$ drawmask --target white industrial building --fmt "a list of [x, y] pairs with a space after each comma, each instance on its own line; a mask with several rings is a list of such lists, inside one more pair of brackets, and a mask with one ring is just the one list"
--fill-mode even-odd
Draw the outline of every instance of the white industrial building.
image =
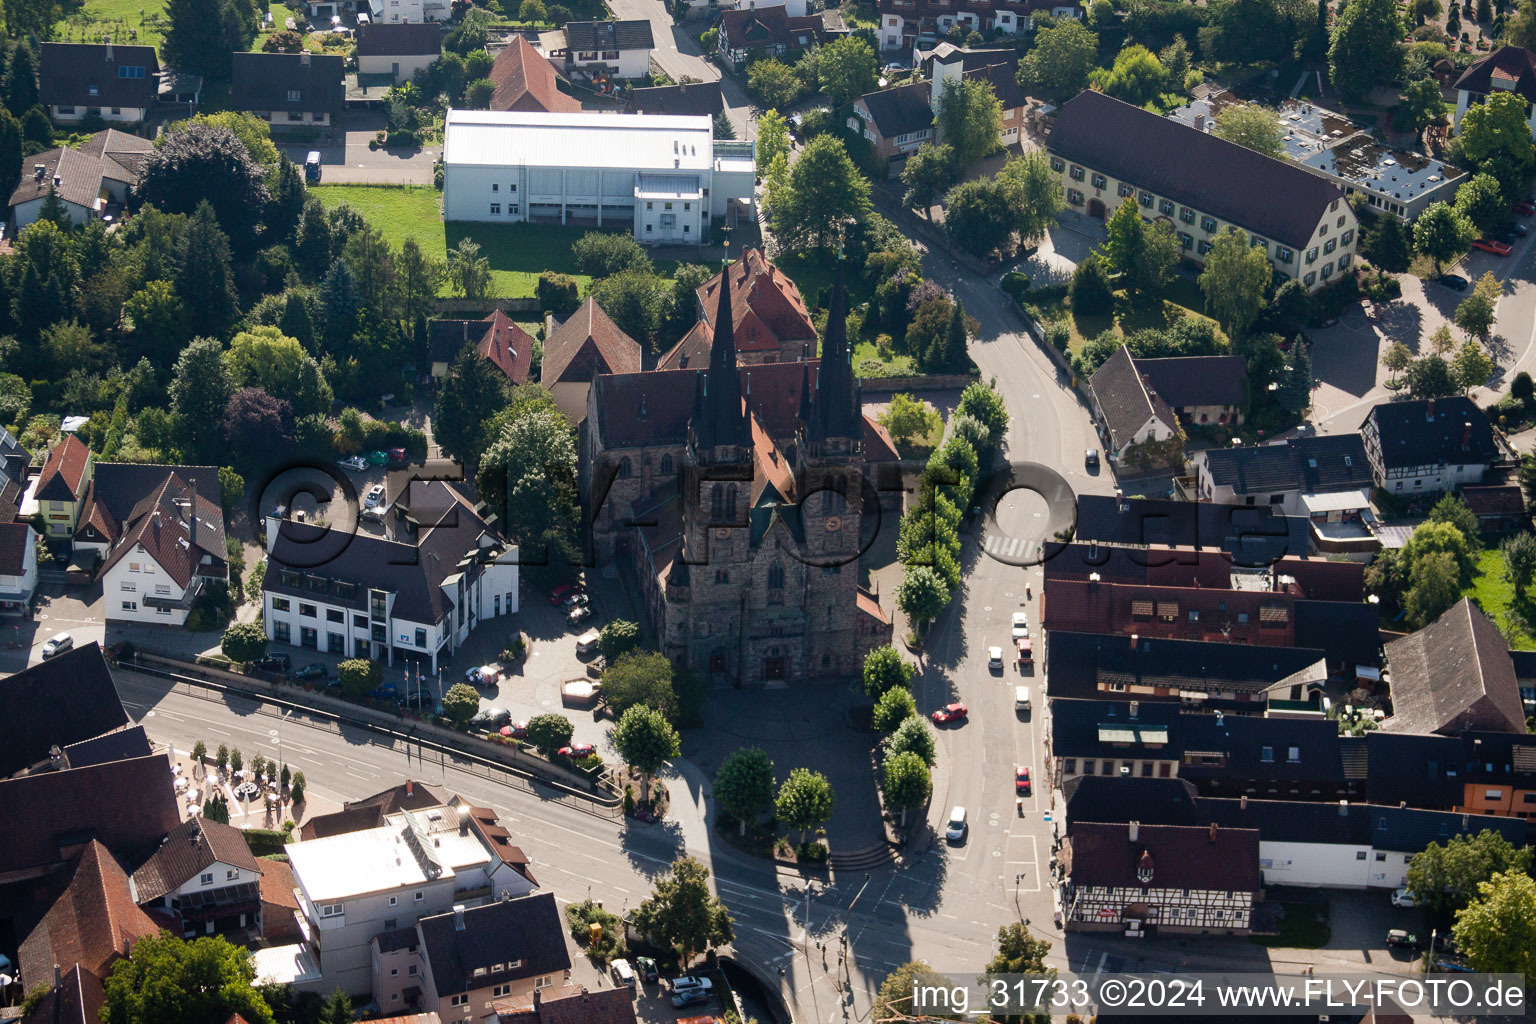
[[630, 226], [636, 240], [650, 245], [700, 242], [737, 205], [743, 213], [750, 210], [755, 180], [755, 143], [714, 140], [710, 117], [556, 112], [502, 112], [450, 110], [446, 123], [444, 153], [444, 218], [449, 221], [591, 224], [598, 227]]

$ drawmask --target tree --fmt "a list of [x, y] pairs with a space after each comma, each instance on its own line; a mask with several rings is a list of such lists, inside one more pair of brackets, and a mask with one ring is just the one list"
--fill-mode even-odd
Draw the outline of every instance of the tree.
[[904, 687], [896, 687], [886, 691], [877, 701], [873, 713], [873, 724], [880, 732], [891, 732], [900, 725], [902, 721], [916, 713], [915, 702], [910, 692]]
[[1139, 106], [1152, 102], [1163, 92], [1168, 83], [1165, 69], [1156, 55], [1140, 44], [1132, 44], [1122, 48], [1109, 69], [1095, 71], [1091, 76], [1094, 85], [1105, 93]]
[[492, 284], [492, 277], [489, 259], [480, 255], [480, 246], [466, 237], [448, 252], [446, 263], [446, 277], [465, 298], [478, 299], [486, 297]]
[[1297, 334], [1309, 323], [1315, 314], [1316, 305], [1306, 287], [1302, 282], [1293, 278], [1280, 285], [1272, 303], [1270, 313], [1277, 330], [1289, 336]]
[[223, 416], [223, 435], [232, 452], [256, 468], [266, 465], [288, 450], [293, 440], [293, 417], [291, 404], [258, 388], [244, 388], [232, 394]]
[[444, 694], [441, 699], [442, 714], [460, 728], [465, 727], [478, 711], [480, 706], [480, 696], [473, 686], [465, 682], [455, 682]]
[[216, 338], [195, 338], [180, 354], [173, 370], [169, 391], [173, 411], [184, 435], [189, 452], [202, 459], [214, 453], [226, 410], [234, 391], [222, 354], [222, 346]]
[[473, 467], [490, 440], [485, 435], [488, 422], [507, 400], [506, 376], [487, 360], [480, 358], [474, 345], [466, 345], [455, 359], [449, 372], [440, 385], [434, 407], [434, 437], [444, 450]]
[[651, 895], [638, 906], [630, 921], [636, 930], [653, 940], [678, 951], [680, 969], [686, 970], [696, 955], [706, 949], [730, 942], [733, 937], [733, 920], [722, 902], [709, 891], [709, 870], [693, 857], [683, 857], [673, 862], [669, 874], [656, 882]]
[[[1454, 209], [1471, 223], [1478, 232], [1486, 233], [1504, 221], [1508, 214], [1508, 203], [1503, 197], [1498, 180], [1488, 173], [1479, 173], [1466, 180], [1458, 187], [1455, 197]], [[1437, 91], [1439, 86], [1431, 82]]]
[[961, 182], [950, 189], [943, 199], [946, 232], [954, 245], [973, 255], [984, 257], [1008, 246], [1015, 228], [1016, 212], [1010, 190], [993, 176]]
[[833, 135], [821, 135], [812, 140], [792, 166], [782, 194], [775, 190], [772, 213], [773, 232], [788, 249], [828, 248], [842, 243], [850, 224], [862, 222], [870, 207], [870, 185], [848, 156], [841, 140]]
[[238, 312], [238, 298], [232, 273], [229, 240], [216, 219], [212, 205], [204, 201], [199, 203], [189, 220], [178, 249], [177, 293], [187, 313], [187, 326], [194, 334], [215, 337], [223, 337]]
[[963, 170], [998, 148], [1002, 130], [1002, 106], [990, 82], [982, 76], [954, 78], [946, 82], [939, 96], [934, 122], [938, 141], [952, 149], [958, 170]]
[[124, 326], [129, 330], [133, 350], [157, 365], [165, 365], [173, 361], [180, 344], [187, 334], [187, 320], [185, 308], [169, 280], [149, 280], [144, 287], [127, 298], [123, 306]]
[[909, 752], [887, 754], [882, 767], [882, 789], [886, 806], [901, 812], [901, 826], [905, 827], [907, 811], [920, 807], [928, 801], [932, 792], [932, 781], [929, 766], [918, 754]]
[[908, 565], [898, 586], [896, 598], [898, 607], [921, 629], [941, 612], [950, 600], [950, 590], [945, 580], [939, 576], [935, 568], [927, 565]]
[[1124, 279], [1129, 286], [1134, 287], [1133, 275], [1144, 241], [1144, 223], [1140, 216], [1138, 204], [1134, 200], [1120, 202], [1106, 223], [1106, 240], [1102, 248], [1103, 255], [1112, 269]]
[[536, 24], [545, 24], [548, 20], [548, 12], [541, 0], [523, 0], [518, 9], [519, 19], [525, 22]]
[[265, 181], [265, 171], [251, 157], [245, 145], [229, 127], [193, 121], [168, 134], [146, 159], [134, 192], [139, 200], [164, 212], [192, 214], [204, 203], [211, 204], [218, 226], [242, 249], [255, 248], [257, 224], [270, 198]]
[[838, 107], [849, 104], [859, 97], [876, 89], [878, 84], [876, 53], [867, 41], [857, 36], [843, 36], [820, 48], [816, 68], [820, 90]]
[[330, 996], [326, 997], [321, 1007], [317, 1024], [349, 1024], [354, 1020], [352, 1002], [346, 992], [338, 987]]
[[1407, 381], [1409, 392], [1414, 398], [1425, 398], [1440, 397], [1458, 393], [1459, 389], [1449, 365], [1444, 358], [1437, 355], [1429, 355], [1416, 360], [1408, 370]]
[[778, 110], [770, 107], [760, 114], [756, 123], [756, 149], [758, 166], [764, 168], [770, 165], [775, 157], [782, 154], [787, 157], [791, 147], [788, 125], [785, 119], [779, 114]]
[[929, 437], [942, 423], [941, 417], [929, 404], [906, 393], [898, 392], [892, 396], [885, 412], [878, 417], [879, 421], [891, 434], [893, 439], [901, 446], [909, 446], [915, 439]]
[[216, 794], [204, 801], [202, 810], [204, 818], [223, 824], [229, 824], [228, 800], [221, 792]]
[[1160, 221], [1147, 225], [1143, 235], [1143, 244], [1134, 267], [1133, 276], [1138, 292], [1143, 295], [1154, 296], [1160, 293], [1172, 283], [1181, 253], [1181, 246], [1177, 235], [1170, 224]]
[[204, 741], [199, 740], [194, 743], [191, 754], [197, 768], [200, 770], [207, 757], [207, 746]]
[[1525, 871], [1507, 870], [1478, 885], [1478, 894], [1457, 916], [1452, 932], [1457, 947], [1464, 952], [1472, 970], [1480, 972], [1518, 974], [1528, 979], [1536, 969], [1536, 882]]
[[1394, 341], [1388, 347], [1381, 360], [1383, 364], [1390, 372], [1389, 383], [1395, 386], [1398, 378], [1412, 363], [1412, 356], [1410, 351], [1401, 341]]
[[1503, 578], [1512, 584], [1517, 602], [1521, 599], [1525, 589], [1536, 575], [1536, 535], [1522, 532], [1508, 537], [1501, 543], [1500, 550], [1505, 566]]
[[1511, 386], [1511, 396], [1523, 405], [1529, 407], [1536, 395], [1536, 383], [1528, 372], [1522, 370], [1514, 376]]
[[1458, 835], [1442, 843], [1432, 843], [1411, 858], [1406, 875], [1406, 885], [1412, 895], [1434, 918], [1442, 920], [1453, 917], [1476, 898], [1481, 884], [1506, 871], [1528, 872], [1532, 862], [1532, 848], [1514, 846], [1498, 832], [1485, 829], [1474, 835]]
[[649, 348], [654, 348], [659, 336], [659, 329], [667, 314], [669, 295], [660, 278], [649, 269], [633, 267], [593, 282], [588, 293], [625, 333]]
[[1051, 949], [1051, 943], [1034, 938], [1025, 924], [1020, 921], [999, 928], [997, 941], [999, 950], [985, 968], [988, 974], [1038, 974], [1046, 971], [1044, 959]]
[[594, 278], [604, 278], [631, 269], [649, 272], [653, 269], [650, 258], [643, 247], [628, 234], [603, 231], [588, 231], [572, 244], [571, 250], [580, 272]]
[[1019, 61], [1019, 83], [1026, 88], [1033, 86], [1054, 89], [1065, 95], [1074, 94], [1086, 86], [1091, 71], [1097, 63], [1098, 36], [1074, 18], [1038, 28], [1034, 47]]
[[864, 692], [872, 698], [879, 699], [888, 689], [909, 687], [916, 670], [914, 665], [906, 661], [895, 648], [889, 645], [883, 645], [868, 652], [863, 660], [862, 679]]
[[221, 643], [221, 651], [234, 662], [247, 664], [261, 658], [264, 654], [268, 638], [262, 625], [257, 622], [231, 624], [224, 632]]
[[776, 59], [766, 58], [754, 61], [747, 68], [747, 90], [766, 107], [777, 109], [789, 107], [799, 96], [804, 87], [790, 66]]
[[1284, 154], [1283, 133], [1279, 126], [1279, 120], [1274, 112], [1259, 104], [1229, 104], [1219, 110], [1215, 119], [1215, 134], [1226, 140], [1275, 158], [1282, 158]]
[[572, 314], [581, 304], [576, 280], [571, 276], [550, 271], [542, 271], [536, 285], [536, 297], [542, 310], [562, 319]]
[[937, 973], [926, 961], [916, 960], [899, 966], [882, 981], [870, 1015], [873, 1021], [919, 1020], [937, 1016], [930, 1011], [914, 1008], [914, 994], [920, 986], [946, 986], [946, 977]]
[[941, 295], [924, 302], [916, 311], [906, 331], [905, 346], [925, 371], [933, 372], [936, 364], [942, 359], [945, 334], [955, 304], [946, 296]]
[[[1495, 367], [1494, 363], [1477, 341], [1469, 338], [1457, 353], [1451, 367], [1454, 379], [1460, 390], [1464, 393], [1486, 384]], [[1458, 308], [1458, 323], [1462, 311]]]
[[885, 749], [888, 756], [898, 753], [909, 752], [917, 755], [927, 764], [931, 766], [936, 758], [936, 746], [933, 732], [928, 723], [922, 716], [914, 714], [903, 720], [885, 742]]
[[1074, 270], [1069, 288], [1069, 295], [1074, 312], [1086, 317], [1099, 315], [1110, 311], [1114, 304], [1114, 293], [1109, 274], [1108, 262], [1097, 252], [1090, 252], [1077, 266]]
[[640, 631], [637, 623], [623, 620], [614, 620], [605, 624], [600, 630], [599, 639], [600, 648], [605, 659], [612, 661], [638, 648], [640, 643]]
[[936, 145], [925, 142], [908, 159], [899, 180], [907, 187], [902, 202], [905, 207], [918, 209], [931, 219], [931, 208], [956, 181], [957, 167], [953, 148], [946, 144]]
[[1532, 141], [1529, 129], [1519, 130], [1518, 126], [1525, 124], [1525, 101], [1513, 92], [1495, 90], [1481, 102], [1470, 107], [1459, 123], [1456, 143], [1462, 165], [1491, 175], [1499, 181], [1502, 195], [1513, 197], [1524, 195], [1536, 163], [1536, 145]]
[[1415, 560], [1410, 577], [1410, 587], [1405, 597], [1405, 604], [1410, 620], [1416, 628], [1421, 628], [1436, 619], [1459, 600], [1461, 588], [1455, 559], [1451, 554], [1443, 552], [1430, 552]]
[[100, 1015], [104, 1024], [223, 1024], [237, 1013], [251, 1024], [273, 1024], [272, 1011], [252, 984], [256, 974], [249, 953], [219, 937], [203, 937], [188, 941], [163, 933], [157, 936], [140, 938], [134, 945], [132, 958], [118, 959], [105, 983], [105, 1004]]
[[1395, 3], [1390, 0], [1346, 0], [1336, 18], [1329, 54], [1329, 69], [1333, 84], [1350, 99], [1362, 98], [1378, 80], [1395, 76], [1400, 60], [1398, 41], [1401, 30]]
[[[519, 411], [481, 457], [477, 485], [478, 491], [500, 518], [506, 537], [518, 544], [525, 564], [572, 557], [577, 553], [577, 528], [581, 518], [576, 481], [576, 441], [573, 426], [550, 402]], [[536, 386], [531, 391], [541, 400], [547, 399], [547, 393]]]
[[726, 111], [722, 110], [716, 113], [712, 120], [712, 135], [715, 140], [734, 140], [736, 136], [736, 129]]
[[630, 708], [641, 705], [650, 707], [674, 721], [678, 712], [677, 697], [674, 686], [673, 666], [664, 655], [656, 651], [636, 650], [620, 657], [605, 668], [603, 676], [603, 694], [612, 714], [621, 719]]
[[1403, 92], [1403, 102], [1416, 132], [1420, 132], [1433, 125], [1441, 123], [1446, 117], [1447, 107], [1439, 84], [1433, 77], [1419, 79], [1406, 83]]
[[1205, 264], [1199, 280], [1206, 297], [1207, 310], [1214, 316], [1230, 336], [1238, 336], [1246, 332], [1263, 310], [1272, 270], [1268, 257], [1262, 249], [1249, 244], [1246, 234], [1230, 230], [1217, 236], [1205, 258]]
[[616, 749], [629, 765], [642, 773], [644, 798], [642, 802], [649, 803], [651, 777], [661, 769], [669, 758], [676, 757], [680, 751], [678, 734], [662, 713], [654, 708], [642, 704], [629, 707], [621, 716], [613, 734]]
[[276, 326], [256, 326], [235, 335], [225, 356], [230, 368], [230, 376], [236, 386], [257, 386], [275, 394], [291, 393], [298, 385], [299, 368], [306, 354], [297, 339], [283, 335]]
[[1363, 254], [1372, 264], [1389, 273], [1405, 273], [1409, 268], [1413, 253], [1411, 236], [1401, 220], [1394, 216], [1380, 216], [1375, 231], [1370, 234], [1368, 243], [1363, 246]]
[[754, 824], [762, 810], [772, 802], [774, 794], [774, 764], [764, 751], [756, 747], [742, 747], [732, 752], [721, 764], [714, 775], [712, 792], [716, 800], [739, 824], [739, 834], [744, 835], [749, 822]]
[[1292, 347], [1277, 397], [1278, 404], [1288, 412], [1300, 414], [1310, 407], [1312, 383], [1308, 345], [1299, 339]]
[[215, 766], [220, 774], [224, 773], [229, 764], [229, 750], [227, 746], [221, 743], [216, 752], [215, 759]]
[[547, 757], [552, 757], [560, 748], [569, 744], [574, 733], [572, 723], [560, 714], [544, 714], [535, 716], [528, 721], [527, 732], [528, 742]]
[[382, 666], [377, 662], [367, 658], [354, 658], [344, 660], [337, 665], [337, 678], [345, 696], [354, 701], [360, 700], [381, 684], [383, 676]]
[[164, 40], [165, 58], [179, 67], [185, 67], [205, 76], [217, 79], [229, 79], [233, 52], [248, 50], [255, 35], [253, 19], [244, 17], [241, 12], [246, 6], [231, 0], [170, 0], [166, 12], [169, 29]]
[[993, 384], [976, 381], [966, 387], [955, 412], [973, 417], [987, 427], [989, 444], [993, 446], [998, 444], [1008, 429], [1009, 415], [1002, 398]]
[[832, 817], [835, 804], [835, 798], [830, 782], [820, 773], [801, 767], [792, 770], [779, 789], [776, 801], [777, 816], [786, 826], [800, 830], [803, 843], [806, 831], [820, 825]]
[[[1496, 317], [1494, 300], [1478, 289], [1457, 305], [1452, 319], [1468, 336], [1467, 341], [1480, 353], [1480, 349], [1472, 339], [1488, 340]], [[1475, 379], [1479, 384], [1485, 381], [1491, 369], [1491, 360], [1484, 373]], [[1464, 347], [1456, 357], [1458, 364], [1468, 350]], [[1459, 381], [1462, 376], [1459, 370], [1452, 368]], [[1482, 364], [1469, 366], [1469, 370], [1475, 369]]]
[[0, 110], [0, 186], [13, 191], [20, 182], [22, 171], [23, 149], [20, 122], [7, 111]]

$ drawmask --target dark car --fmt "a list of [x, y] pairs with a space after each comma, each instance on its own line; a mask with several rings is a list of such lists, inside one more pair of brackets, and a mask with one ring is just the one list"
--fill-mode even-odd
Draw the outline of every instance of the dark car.
[[659, 973], [656, 961], [650, 957], [641, 956], [636, 958], [634, 964], [637, 974], [643, 982], [653, 983], [659, 980]]
[[1468, 290], [1469, 284], [1466, 278], [1452, 274], [1447, 274], [1442, 276], [1437, 280], [1444, 286], [1458, 292]]
[[1088, 449], [1085, 456], [1085, 467], [1091, 469], [1097, 469], [1100, 465], [1100, 457], [1098, 449]]
[[298, 681], [325, 680], [328, 676], [328, 668], [322, 663], [313, 663], [297, 669], [293, 673], [294, 680]]
[[283, 674], [287, 674], [291, 667], [291, 657], [285, 653], [276, 653], [267, 655], [251, 664], [255, 668], [261, 670]]

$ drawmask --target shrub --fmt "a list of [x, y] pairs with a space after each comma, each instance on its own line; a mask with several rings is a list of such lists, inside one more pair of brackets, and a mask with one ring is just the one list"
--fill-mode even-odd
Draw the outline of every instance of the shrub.
[[575, 279], [568, 275], [546, 270], [540, 274], [536, 286], [536, 296], [541, 309], [561, 319], [567, 317], [577, 309], [580, 303], [578, 287]]

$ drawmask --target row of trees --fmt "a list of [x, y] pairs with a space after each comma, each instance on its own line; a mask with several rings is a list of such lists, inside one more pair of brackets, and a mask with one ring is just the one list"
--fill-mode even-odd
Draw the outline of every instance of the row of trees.
[[800, 830], [802, 843], [808, 830], [824, 825], [832, 817], [835, 806], [835, 795], [831, 784], [823, 774], [801, 767], [793, 768], [775, 792], [775, 765], [760, 747], [743, 747], [736, 750], [723, 761], [714, 776], [712, 791], [717, 802], [738, 825], [739, 833], [745, 835], [748, 825], [755, 825], [765, 810], [772, 809], [778, 821], [788, 827]]
[[905, 827], [907, 811], [922, 807], [930, 799], [932, 790], [931, 770], [936, 758], [935, 739], [927, 721], [917, 713], [910, 687], [915, 670], [894, 647], [884, 646], [868, 652], [861, 669], [865, 693], [876, 700], [873, 712], [873, 726], [887, 735], [881, 747], [880, 784], [886, 808], [901, 812], [901, 825]]

